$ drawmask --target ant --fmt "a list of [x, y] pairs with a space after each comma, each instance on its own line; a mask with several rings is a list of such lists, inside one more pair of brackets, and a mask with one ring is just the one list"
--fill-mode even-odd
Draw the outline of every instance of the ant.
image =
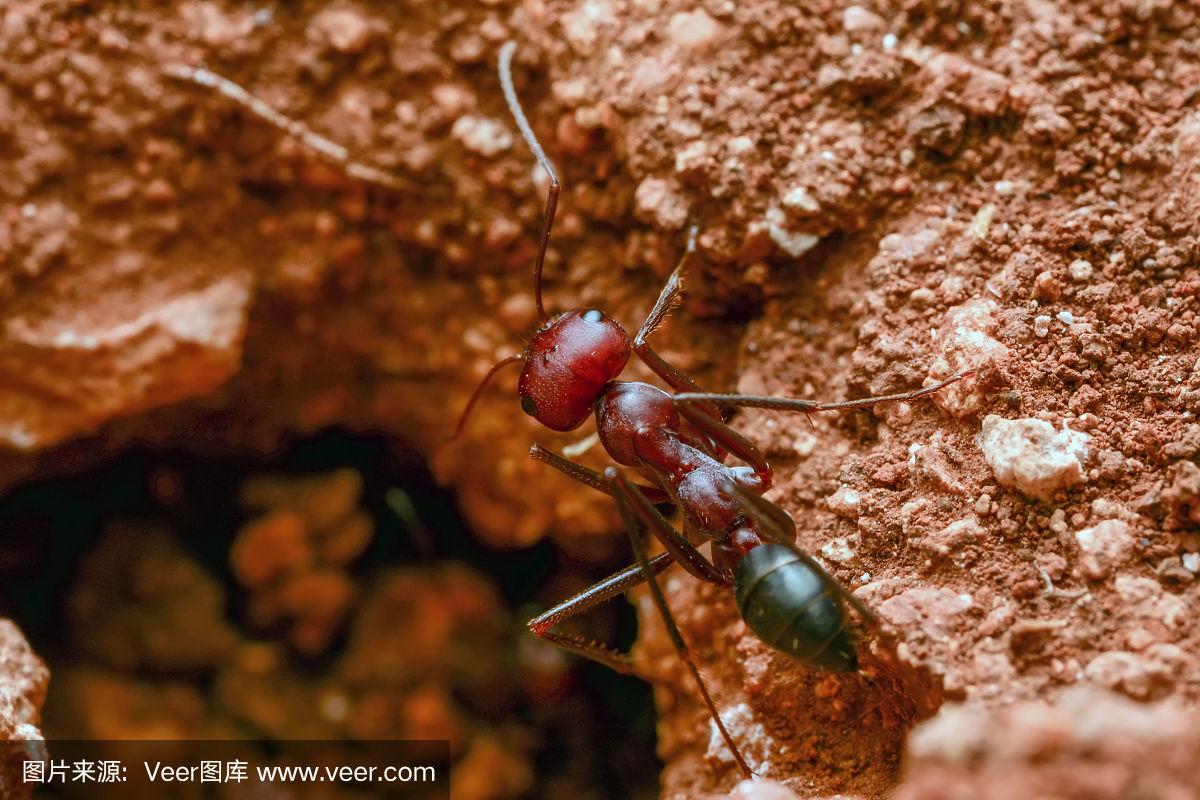
[[[773, 470], [753, 443], [727, 426], [721, 412], [724, 406], [752, 406], [810, 412], [854, 408], [927, 396], [964, 377], [962, 373], [932, 386], [900, 394], [829, 403], [804, 400], [701, 393], [695, 381], [660, 357], [647, 342], [680, 300], [682, 275], [695, 248], [696, 228], [690, 230], [686, 248], [645, 321], [631, 339], [621, 325], [600, 309], [575, 309], [550, 317], [543, 306], [541, 276], [560, 191], [558, 175], [526, 119], [512, 83], [511, 64], [516, 44], [510, 40], [499, 51], [498, 72], [505, 100], [520, 132], [550, 182], [533, 274], [534, 294], [541, 325], [521, 354], [508, 357], [493, 366], [472, 394], [450, 441], [459, 436], [477, 400], [498, 370], [513, 364], [523, 364], [517, 388], [523, 412], [559, 433], [576, 429], [594, 414], [600, 443], [613, 460], [650, 483], [633, 483], [620, 468], [610, 467], [600, 473], [534, 444], [530, 456], [615, 499], [637, 562], [528, 621], [530, 631], [542, 639], [626, 674], [633, 670], [628, 654], [554, 630], [559, 623], [646, 582], [677, 653], [692, 674], [710, 714], [744, 776], [753, 774], [724, 724], [671, 613], [656, 576], [676, 562], [697, 579], [733, 590], [736, 604], [748, 627], [767, 645], [812, 666], [841, 673], [857, 670], [856, 636], [846, 605], [871, 627], [878, 628], [877, 617], [795, 544], [796, 528], [791, 516], [761, 496], [772, 484]], [[643, 382], [617, 380], [634, 353], [677, 395]], [[670, 502], [681, 511], [685, 533], [676, 530], [655, 505]], [[649, 557], [646, 531], [659, 541], [666, 552]], [[748, 466], [725, 466], [726, 454], [741, 460]], [[711, 561], [694, 543], [709, 541]]]

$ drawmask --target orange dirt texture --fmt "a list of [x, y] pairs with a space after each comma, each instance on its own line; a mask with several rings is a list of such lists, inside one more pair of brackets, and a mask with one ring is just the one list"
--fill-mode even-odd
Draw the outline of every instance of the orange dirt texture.
[[[6, 483], [70, 470], [135, 444], [270, 454], [288, 435], [338, 425], [401, 436], [432, 457], [485, 369], [520, 348], [537, 321], [529, 277], [546, 185], [503, 106], [494, 66], [501, 43], [517, 38], [516, 88], [565, 185], [545, 275], [549, 307], [599, 306], [636, 328], [696, 223], [701, 235], [683, 306], [654, 341], [660, 353], [712, 389], [832, 400], [903, 391], [971, 368], [973, 375], [933, 399], [831, 416], [743, 410], [733, 424], [767, 454], [778, 473], [769, 497], [797, 520], [801, 543], [886, 622], [896, 646], [864, 640], [864, 671], [847, 677], [820, 675], [767, 649], [738, 620], [731, 596], [671, 570], [663, 584], [733, 733], [766, 783], [738, 786], [739, 778], [644, 596], [638, 667], [657, 686], [664, 797], [1192, 797], [1200, 676], [1197, 572], [1200, 568], [1200, 244], [1200, 8], [1164, 0], [861, 0], [754, 0], [486, 0], [458, 3], [10, 0], [0, 8], [0, 397], [0, 476]], [[622, 542], [610, 502], [526, 457], [532, 441], [560, 451], [591, 433], [551, 434], [520, 413], [509, 373], [487, 392], [461, 441], [436, 453], [435, 466], [489, 545], [514, 548], [550, 536], [574, 554], [609, 552]], [[262, 623], [288, 618], [297, 646], [319, 652], [342, 613], [309, 598], [352, 595], [338, 567], [371, 533], [357, 528], [303, 571], [255, 558], [255, 541], [277, 536], [309, 550], [334, 531], [270, 510], [239, 544], [239, 570]], [[180, 77], [179, 65], [211, 69], [343, 147], [364, 172], [283, 133], [217, 91]]]

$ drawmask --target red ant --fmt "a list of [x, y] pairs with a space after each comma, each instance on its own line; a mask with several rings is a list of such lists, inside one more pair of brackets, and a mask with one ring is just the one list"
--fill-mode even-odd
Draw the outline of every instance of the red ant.
[[[518, 388], [522, 410], [550, 429], [563, 432], [578, 428], [594, 413], [600, 442], [614, 461], [635, 471], [652, 485], [635, 484], [614, 466], [600, 473], [534, 444], [530, 456], [615, 499], [637, 562], [529, 621], [529, 628], [536, 636], [624, 673], [632, 671], [629, 655], [555, 630], [554, 626], [646, 581], [675, 648], [693, 676], [716, 725], [745, 777], [753, 774], [725, 726], [670, 611], [656, 576], [676, 562], [698, 579], [734, 590], [736, 604], [747, 625], [768, 645], [810, 665], [841, 673], [857, 670], [856, 638], [845, 604], [851, 605], [866, 624], [877, 625], [876, 617], [795, 543], [796, 527], [789, 515], [761, 496], [772, 483], [772, 469], [755, 445], [726, 425], [718, 406], [753, 406], [809, 412], [860, 407], [927, 396], [964, 376], [957, 375], [936, 385], [906, 393], [831, 403], [737, 395], [702, 394], [693, 380], [660, 357], [646, 342], [679, 302], [683, 271], [695, 248], [696, 230], [692, 227], [685, 252], [632, 341], [621, 325], [599, 309], [575, 309], [550, 318], [543, 307], [541, 276], [560, 190], [558, 174], [529, 126], [513, 86], [510, 66], [516, 42], [507, 42], [499, 52], [498, 73], [506, 101], [522, 136], [551, 181], [534, 269], [534, 295], [542, 324], [522, 353], [494, 365], [469, 400], [451, 440], [457, 437], [492, 375], [509, 364], [523, 363]], [[673, 396], [651, 384], [617, 380], [634, 353], [678, 395]], [[654, 504], [669, 502], [681, 511], [686, 535], [676, 530]], [[650, 559], [644, 536], [647, 529], [666, 551]], [[749, 465], [729, 467], [721, 463], [727, 452]], [[696, 547], [696, 541], [711, 543], [711, 561]]]

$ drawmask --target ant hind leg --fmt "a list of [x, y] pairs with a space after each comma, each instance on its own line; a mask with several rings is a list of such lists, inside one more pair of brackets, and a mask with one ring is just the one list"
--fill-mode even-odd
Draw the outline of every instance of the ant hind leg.
[[713, 720], [744, 776], [751, 779], [754, 775], [727, 729], [717, 710], [714, 702], [676, 623], [652, 569], [652, 564], [647, 555], [644, 527], [634, 509], [636, 493], [630, 483], [613, 467], [605, 470], [605, 477], [617, 502], [624, 526], [639, 565], [647, 580], [652, 598], [666, 626], [676, 652], [692, 674]]
[[[630, 508], [666, 549], [688, 572], [698, 579], [721, 586], [728, 585], [723, 575], [684, 535], [675, 530], [654, 506], [661, 490], [624, 481], [631, 490]], [[534, 445], [530, 451], [531, 457], [554, 467], [570, 477], [612, 496], [620, 502], [620, 498], [614, 493], [611, 483], [604, 477], [584, 466]]]

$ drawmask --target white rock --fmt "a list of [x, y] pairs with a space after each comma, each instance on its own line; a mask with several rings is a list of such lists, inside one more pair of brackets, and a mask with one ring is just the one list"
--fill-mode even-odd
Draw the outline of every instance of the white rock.
[[915, 636], [923, 635], [934, 641], [949, 641], [951, 632], [961, 625], [961, 616], [975, 603], [970, 595], [961, 594], [949, 589], [924, 586], [911, 588], [876, 604], [876, 609], [885, 620]]
[[1085, 668], [1084, 673], [1089, 681], [1120, 691], [1138, 700], [1149, 699], [1156, 689], [1170, 687], [1175, 681], [1181, 661], [1188, 661], [1175, 645], [1160, 644], [1150, 647], [1144, 655], [1125, 651], [1108, 651], [1096, 656]]
[[990, 720], [988, 710], [980, 704], [947, 704], [941, 708], [933, 718], [916, 727], [910, 735], [907, 746], [909, 756], [916, 759], [940, 761], [965, 767], [985, 751]]
[[512, 135], [503, 123], [493, 119], [472, 115], [464, 115], [456, 120], [451, 130], [451, 135], [467, 149], [480, 155], [490, 158], [510, 149], [513, 143]]
[[689, 210], [688, 202], [669, 181], [648, 176], [639, 185], [635, 193], [635, 212], [640, 220], [652, 223], [663, 230], [678, 230], [686, 223]]
[[793, 444], [793, 450], [798, 457], [802, 458], [808, 458], [815, 450], [818, 443], [817, 437], [812, 434], [807, 432], [803, 432], [797, 436]]
[[703, 9], [693, 11], [676, 13], [670, 19], [667, 26], [667, 35], [672, 42], [685, 49], [700, 50], [706, 49], [719, 39], [723, 30], [721, 25]]
[[826, 502], [830, 510], [838, 516], [849, 519], [858, 519], [861, 502], [861, 496], [859, 492], [846, 486], [841, 486], [834, 494], [827, 498]]
[[[755, 774], [766, 774], [770, 772], [770, 754], [779, 751], [779, 745], [774, 738], [770, 736], [751, 708], [745, 703], [740, 703], [735, 706], [720, 711], [723, 723], [734, 741], [741, 744], [743, 757], [747, 760]], [[709, 719], [710, 736], [705, 756], [708, 760], [719, 763], [732, 765], [734, 760], [729, 748], [714, 721]]]
[[[998, 327], [993, 315], [999, 308], [993, 300], [974, 299], [947, 310], [937, 336], [939, 353], [932, 363], [926, 383], [930, 384], [968, 370], [978, 370], [1007, 356], [1009, 352], [1008, 348], [989, 334]], [[935, 404], [957, 419], [973, 413], [981, 407], [984, 397], [976, 375], [970, 375], [938, 392], [932, 398]]]
[[819, 203], [812, 197], [806, 187], [802, 186], [795, 186], [786, 192], [781, 199], [782, 205], [787, 208], [812, 213], [817, 213], [820, 209]]
[[827, 560], [839, 563], [847, 563], [855, 558], [856, 554], [853, 546], [848, 537], [838, 537], [826, 543], [821, 549], [821, 553]]
[[1065, 428], [1059, 431], [1046, 421], [1033, 418], [1011, 420], [989, 414], [984, 420], [977, 443], [1000, 484], [1036, 498], [1049, 500], [1057, 489], [1080, 483], [1084, 477], [1083, 465], [1087, 458], [1090, 437], [1086, 434]]
[[925, 228], [908, 235], [897, 233], [888, 234], [879, 240], [879, 252], [900, 261], [912, 261], [924, 258], [930, 255], [933, 247], [940, 238], [940, 233], [934, 229]]
[[887, 24], [883, 18], [868, 10], [859, 6], [848, 6], [844, 12], [843, 17], [843, 28], [848, 33], [871, 33], [883, 30]]
[[782, 209], [772, 206], [766, 213], [769, 237], [783, 250], [793, 257], [798, 257], [809, 251], [819, 243], [820, 237], [811, 233], [790, 231], [786, 226], [786, 218]]
[[951, 523], [938, 532], [929, 536], [920, 543], [922, 547], [929, 550], [942, 557], [946, 557], [954, 551], [971, 542], [982, 540], [987, 533], [976, 518], [972, 516]]
[[770, 780], [756, 778], [741, 781], [733, 790], [729, 796], [731, 800], [799, 800], [797, 795], [784, 785]]
[[708, 144], [703, 140], [697, 140], [682, 146], [675, 154], [675, 169], [677, 173], [683, 174], [700, 169], [711, 158], [708, 148]]
[[616, 23], [616, 17], [611, 3], [604, 0], [585, 0], [573, 10], [563, 15], [560, 21], [568, 43], [580, 55], [590, 55], [597, 46], [602, 31]]
[[1080, 282], [1085, 282], [1090, 279], [1093, 273], [1093, 268], [1090, 262], [1083, 260], [1075, 260], [1069, 265], [1068, 270], [1073, 281]]
[[1192, 617], [1185, 601], [1175, 594], [1165, 591], [1160, 583], [1154, 579], [1123, 574], [1116, 577], [1114, 587], [1124, 603], [1123, 610], [1127, 616], [1132, 616], [1148, 621], [1160, 622], [1169, 629], [1182, 629]]
[[1076, 540], [1080, 550], [1080, 568], [1085, 577], [1092, 580], [1102, 580], [1110, 573], [1113, 567], [1126, 559], [1132, 548], [1134, 541], [1128, 525], [1122, 520], [1112, 519], [1104, 521], [1093, 527], [1080, 530], [1076, 534]]

